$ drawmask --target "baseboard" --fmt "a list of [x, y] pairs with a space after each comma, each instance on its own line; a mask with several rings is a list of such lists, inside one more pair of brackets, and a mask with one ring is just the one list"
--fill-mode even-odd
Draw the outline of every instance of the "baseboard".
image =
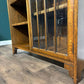
[[12, 41], [11, 40], [7, 40], [5, 41], [0, 41], [0, 46], [8, 45], [12, 44]]

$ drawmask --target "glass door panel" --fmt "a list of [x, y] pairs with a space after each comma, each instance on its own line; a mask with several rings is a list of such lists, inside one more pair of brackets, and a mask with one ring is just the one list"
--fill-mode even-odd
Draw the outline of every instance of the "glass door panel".
[[44, 18], [44, 14], [40, 15], [39, 16], [39, 33], [40, 43], [40, 47], [41, 49], [45, 49], [45, 29]]
[[36, 47], [40, 49], [44, 49], [49, 51], [53, 51], [54, 53], [58, 52], [60, 53], [67, 54], [67, 0], [30, 0], [31, 2], [31, 7], [32, 23], [33, 39], [33, 47]]
[[38, 45], [38, 34], [37, 23], [37, 19], [36, 15], [33, 14], [36, 12], [36, 1], [35, 0], [31, 0], [31, 7], [32, 5], [31, 10], [32, 20], [32, 24], [33, 36], [33, 47], [38, 47], [36, 48], [40, 47]]
[[32, 23], [33, 37], [33, 47], [42, 48], [40, 49], [45, 49], [45, 30], [44, 17], [44, 13], [42, 12], [41, 14], [42, 9], [43, 11], [44, 5], [43, 6], [44, 2], [43, 0], [31, 0], [31, 8], [32, 12], [31, 10], [32, 15], [31, 13], [32, 17]]
[[38, 0], [38, 10], [39, 12], [43, 10], [44, 10], [44, 0]]
[[51, 51], [54, 51], [54, 12], [48, 12], [47, 15], [47, 49]]
[[54, 0], [46, 0], [46, 9], [54, 7]]
[[[56, 44], [57, 45], [57, 52], [59, 52], [59, 53], [64, 53], [64, 54], [67, 54], [67, 7], [66, 7], [67, 0], [57, 0], [56, 4], [57, 4], [57, 8], [58, 10], [56, 10], [56, 39], [57, 39]], [[61, 6], [63, 6], [61, 7]], [[58, 4], [57, 3], [58, 3]]]

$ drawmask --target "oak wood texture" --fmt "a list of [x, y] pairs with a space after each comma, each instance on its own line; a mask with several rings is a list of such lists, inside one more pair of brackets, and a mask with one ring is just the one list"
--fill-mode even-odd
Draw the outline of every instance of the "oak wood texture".
[[[74, 35], [74, 83], [77, 84], [77, 49], [78, 37], [78, 0], [74, 0], [74, 32], [75, 30]], [[80, 75], [81, 75], [81, 74], [80, 73]], [[79, 78], [78, 77], [78, 79], [79, 79]]]
[[[39, 11], [38, 8], [38, 0], [35, 0], [36, 4], [36, 12], [33, 13], [34, 17], [35, 15], [37, 19], [37, 25], [38, 41], [38, 46], [40, 46], [39, 39], [40, 41], [39, 34], [39, 15], [45, 14], [44, 15], [45, 31], [45, 49], [40, 49], [40, 47], [37, 48], [33, 47], [33, 31], [32, 31], [34, 24], [33, 26], [32, 17], [32, 9], [31, 9], [32, 7], [31, 2], [32, 4], [32, 0], [7, 0], [9, 16], [10, 23], [10, 27], [12, 43], [13, 50], [13, 54], [16, 53], [17, 49], [20, 49], [37, 54], [45, 57], [59, 61], [64, 63], [65, 64], [65, 68], [70, 71], [69, 72], [71, 77], [74, 78], [74, 84], [77, 84], [77, 10], [78, 10], [77, 8], [78, 4], [77, 0], [67, 0], [67, 4], [65, 1], [63, 4], [63, 2], [59, 5], [57, 5], [55, 4], [56, 0], [54, 0], [54, 4], [53, 7], [47, 9], [46, 6], [46, 0], [42, 0], [45, 2], [43, 4], [44, 10]], [[67, 8], [67, 54], [59, 53], [61, 52], [55, 52], [57, 51], [56, 48], [56, 40], [57, 42], [56, 35], [56, 10], [59, 10], [64, 8]], [[54, 25], [55, 23], [54, 28], [54, 51], [47, 50], [48, 47], [47, 42], [48, 44], [47, 37], [47, 13], [51, 13], [49, 12], [54, 12]], [[52, 48], [51, 46], [50, 48]]]

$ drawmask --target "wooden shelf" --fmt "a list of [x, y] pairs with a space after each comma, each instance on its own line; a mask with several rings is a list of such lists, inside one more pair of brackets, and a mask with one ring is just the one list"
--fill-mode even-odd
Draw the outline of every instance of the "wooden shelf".
[[[66, 8], [67, 7], [67, 3], [63, 3], [65, 4], [62, 4], [58, 6], [56, 6], [56, 10]], [[54, 11], [54, 7], [52, 7], [46, 10], [47, 12], [51, 12]], [[38, 12], [38, 14], [44, 14], [45, 11], [43, 10], [42, 10]], [[37, 15], [37, 12], [35, 12], [34, 15], [35, 17]]]
[[13, 27], [17, 26], [26, 25], [28, 24], [27, 20], [26, 22], [24, 22], [12, 24]]
[[14, 45], [14, 47], [19, 49], [28, 50], [29, 48], [29, 44], [27, 43], [22, 44], [24, 43], [20, 44], [18, 44]]

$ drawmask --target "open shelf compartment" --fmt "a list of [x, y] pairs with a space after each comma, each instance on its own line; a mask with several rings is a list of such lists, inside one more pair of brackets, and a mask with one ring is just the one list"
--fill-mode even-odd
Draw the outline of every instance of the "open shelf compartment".
[[[20, 23], [16, 24], [18, 25], [13, 25], [12, 30], [12, 34], [13, 40], [12, 38], [13, 42], [13, 44], [16, 48], [20, 48], [18, 47], [22, 48], [21, 47], [25, 49], [26, 48], [26, 49], [29, 48], [29, 38], [28, 25], [27, 23], [22, 24]], [[21, 25], [20, 26], [20, 24], [21, 24]], [[26, 45], [27, 45], [28, 46], [26, 46]]]
[[[26, 4], [26, 0], [13, 0], [15, 1], [11, 0], [10, 0], [10, 4], [9, 4], [11, 12], [12, 19], [12, 23], [13, 25], [11, 26], [20, 25], [20, 23], [23, 24], [28, 24], [26, 23], [27, 19], [27, 13]], [[12, 12], [13, 12], [13, 13], [12, 14]]]
[[28, 43], [25, 43], [21, 44], [17, 44], [13, 46], [16, 48], [25, 50], [29, 50], [29, 44]]

